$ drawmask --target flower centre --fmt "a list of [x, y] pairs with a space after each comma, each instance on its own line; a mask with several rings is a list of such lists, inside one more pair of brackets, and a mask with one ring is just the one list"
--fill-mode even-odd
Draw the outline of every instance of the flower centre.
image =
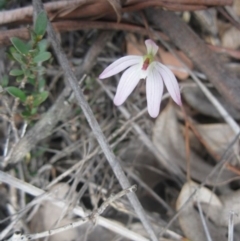
[[150, 63], [150, 58], [146, 58], [143, 63], [142, 70], [147, 70], [148, 67]]
[[147, 69], [152, 62], [153, 62], [154, 58], [155, 57], [150, 54], [144, 56], [144, 61], [142, 65], [142, 70], [147, 70]]

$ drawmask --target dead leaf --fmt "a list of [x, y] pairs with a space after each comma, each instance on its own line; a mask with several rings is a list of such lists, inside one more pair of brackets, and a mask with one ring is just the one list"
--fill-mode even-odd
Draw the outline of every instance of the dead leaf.
[[[182, 64], [175, 56], [170, 53], [165, 51], [161, 48], [159, 48], [159, 52], [160, 58], [156, 58], [165, 65], [168, 65], [174, 67], [172, 68], [171, 69], [175, 76], [182, 80], [184, 80], [188, 78], [189, 77], [189, 73], [188, 72], [184, 70], [184, 68]], [[183, 62], [187, 65], [189, 69], [193, 69], [193, 65], [191, 61], [183, 52], [179, 51], [176, 50], [177, 55], [180, 57]]]
[[[228, 147], [235, 137], [235, 133], [234, 133], [229, 125], [225, 124], [206, 124], [204, 125], [195, 125], [196, 128], [204, 140], [213, 151], [220, 156], [222, 156]], [[232, 152], [238, 153], [238, 143], [235, 144], [233, 148], [235, 149]]]
[[[212, 192], [208, 189], [204, 187], [200, 188], [198, 184], [197, 184], [192, 181], [184, 184], [177, 200], [176, 207], [176, 211], [180, 211], [179, 218], [179, 222], [182, 229], [187, 238], [192, 241], [200, 241], [207, 240], [203, 225], [201, 218], [199, 214], [195, 208], [196, 206], [196, 202], [199, 201], [200, 203], [211, 204], [212, 206], [221, 208], [222, 204], [218, 197]], [[218, 228], [214, 225], [207, 219], [205, 219], [210, 235], [212, 240], [225, 241], [227, 237], [225, 237], [227, 230]]]
[[227, 48], [236, 49], [240, 47], [240, 32], [237, 28], [233, 27], [232, 27], [226, 31], [225, 32], [222, 37], [221, 42], [222, 40], [222, 46]]
[[239, 217], [240, 209], [240, 201], [239, 203], [240, 197], [240, 191], [235, 191], [230, 194], [221, 196], [219, 197], [222, 203], [222, 207], [212, 206], [203, 205], [203, 209], [214, 223], [220, 226], [223, 226], [228, 227], [230, 213], [233, 212], [237, 215], [234, 216], [233, 222], [234, 220], [234, 225], [240, 224], [240, 215]]
[[[185, 172], [186, 172], [186, 162], [185, 141], [180, 126], [178, 122], [176, 113], [173, 105], [169, 104], [162, 112], [156, 121], [153, 130], [153, 142], [163, 156], [169, 164], [172, 167], [176, 166]], [[205, 161], [191, 149], [190, 154], [190, 166], [191, 174], [190, 172], [192, 178], [201, 182], [205, 180], [205, 179], [214, 167]], [[215, 182], [217, 177], [219, 182], [225, 181], [234, 176], [230, 171], [224, 169], [220, 176], [218, 172], [211, 176], [209, 183]]]

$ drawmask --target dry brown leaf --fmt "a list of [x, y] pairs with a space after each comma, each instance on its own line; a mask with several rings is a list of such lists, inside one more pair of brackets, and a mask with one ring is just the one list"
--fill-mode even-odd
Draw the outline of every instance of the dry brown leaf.
[[[182, 229], [187, 238], [192, 241], [200, 241], [207, 240], [205, 232], [203, 228], [202, 221], [199, 214], [195, 208], [197, 201], [201, 203], [210, 204], [214, 207], [222, 208], [222, 204], [218, 197], [212, 192], [208, 189], [204, 187], [199, 188], [199, 185], [191, 181], [183, 186], [176, 203], [176, 211], [180, 211], [179, 218], [179, 222]], [[226, 241], [226, 230], [215, 226], [210, 222], [206, 219], [205, 219], [209, 232], [211, 236], [212, 240], [222, 241]]]
[[240, 217], [238, 214], [240, 213], [240, 201], [239, 203], [240, 197], [240, 191], [236, 191], [230, 194], [226, 195], [224, 195], [219, 197], [222, 203], [222, 207], [219, 207], [210, 205], [210, 207], [206, 205], [203, 205], [203, 209], [214, 223], [220, 226], [223, 226], [228, 227], [230, 213], [233, 212], [238, 215], [234, 216], [234, 225], [240, 224]]
[[[235, 133], [234, 133], [229, 125], [225, 124], [206, 124], [204, 125], [195, 125], [196, 128], [202, 137], [203, 139], [214, 152], [220, 156], [222, 156], [235, 137]], [[232, 152], [238, 153], [238, 143], [235, 144], [233, 148], [234, 148]]]
[[[169, 104], [161, 113], [157, 119], [154, 126], [153, 131], [153, 142], [163, 156], [169, 164], [172, 167], [176, 166], [186, 172], [186, 162], [185, 141], [180, 126], [178, 122], [176, 113], [173, 105]], [[208, 163], [207, 163], [198, 155], [194, 152], [190, 150], [190, 166], [191, 174], [192, 178], [201, 182], [206, 180], [205, 179], [214, 167]], [[220, 182], [225, 181], [234, 176], [229, 170], [224, 170], [220, 175], [218, 172], [211, 176], [211, 177], [208, 181], [211, 183], [216, 181]]]
[[[189, 77], [189, 73], [185, 71], [184, 72], [184, 68], [181, 62], [174, 56], [170, 53], [165, 51], [161, 48], [159, 48], [159, 52], [160, 58], [157, 59], [163, 63], [163, 64], [172, 66], [177, 69], [171, 69], [172, 71], [179, 79], [184, 80], [188, 78]], [[177, 54], [181, 59], [188, 67], [190, 69], [194, 68], [193, 67], [193, 65], [191, 61], [184, 53], [180, 51], [176, 51]], [[177, 70], [178, 68], [183, 70]]]
[[240, 47], [240, 32], [237, 28], [233, 27], [232, 27], [226, 31], [225, 32], [222, 37], [221, 42], [222, 40], [222, 46], [227, 48], [236, 49]]

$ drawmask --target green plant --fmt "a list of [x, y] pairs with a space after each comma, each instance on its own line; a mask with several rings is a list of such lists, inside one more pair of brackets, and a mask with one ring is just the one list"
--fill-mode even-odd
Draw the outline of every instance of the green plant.
[[[11, 95], [18, 99], [24, 107], [23, 111], [21, 113], [25, 120], [30, 121], [37, 113], [38, 108], [48, 97], [48, 93], [45, 89], [45, 81], [44, 77], [45, 69], [41, 64], [51, 58], [51, 53], [46, 50], [48, 46], [47, 40], [43, 38], [46, 31], [47, 25], [47, 17], [45, 13], [41, 12], [37, 17], [33, 28], [30, 32], [31, 39], [27, 42], [25, 42], [20, 39], [16, 37], [11, 38], [12, 45], [9, 50], [9, 57], [20, 65], [19, 68], [13, 69], [8, 73], [16, 78], [16, 86], [8, 86], [8, 83], [2, 84], [2, 88], [3, 88]], [[30, 84], [30, 88], [26, 88], [26, 84]]]

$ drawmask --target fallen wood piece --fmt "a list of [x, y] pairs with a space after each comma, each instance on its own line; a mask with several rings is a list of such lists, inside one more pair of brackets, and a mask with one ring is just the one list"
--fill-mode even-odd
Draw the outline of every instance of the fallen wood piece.
[[[118, 9], [118, 14], [116, 14], [115, 8], [111, 5], [109, 0], [70, 0], [65, 0], [61, 1], [54, 1], [46, 3], [44, 5], [50, 19], [57, 19], [57, 20], [65, 18], [66, 19], [77, 18], [84, 19], [82, 18], [95, 19], [100, 18], [110, 13], [116, 16], [119, 20], [120, 9], [122, 12], [131, 11], [136, 11], [155, 6], [163, 7], [169, 10], [178, 11], [188, 11], [199, 10], [204, 9], [208, 7], [219, 6], [223, 6], [232, 4], [233, 0], [168, 0], [170, 1], [162, 0], [134, 0], [120, 1], [121, 5]], [[32, 20], [33, 9], [31, 5], [26, 7], [24, 7], [12, 10], [0, 11], [0, 25], [20, 21]]]

